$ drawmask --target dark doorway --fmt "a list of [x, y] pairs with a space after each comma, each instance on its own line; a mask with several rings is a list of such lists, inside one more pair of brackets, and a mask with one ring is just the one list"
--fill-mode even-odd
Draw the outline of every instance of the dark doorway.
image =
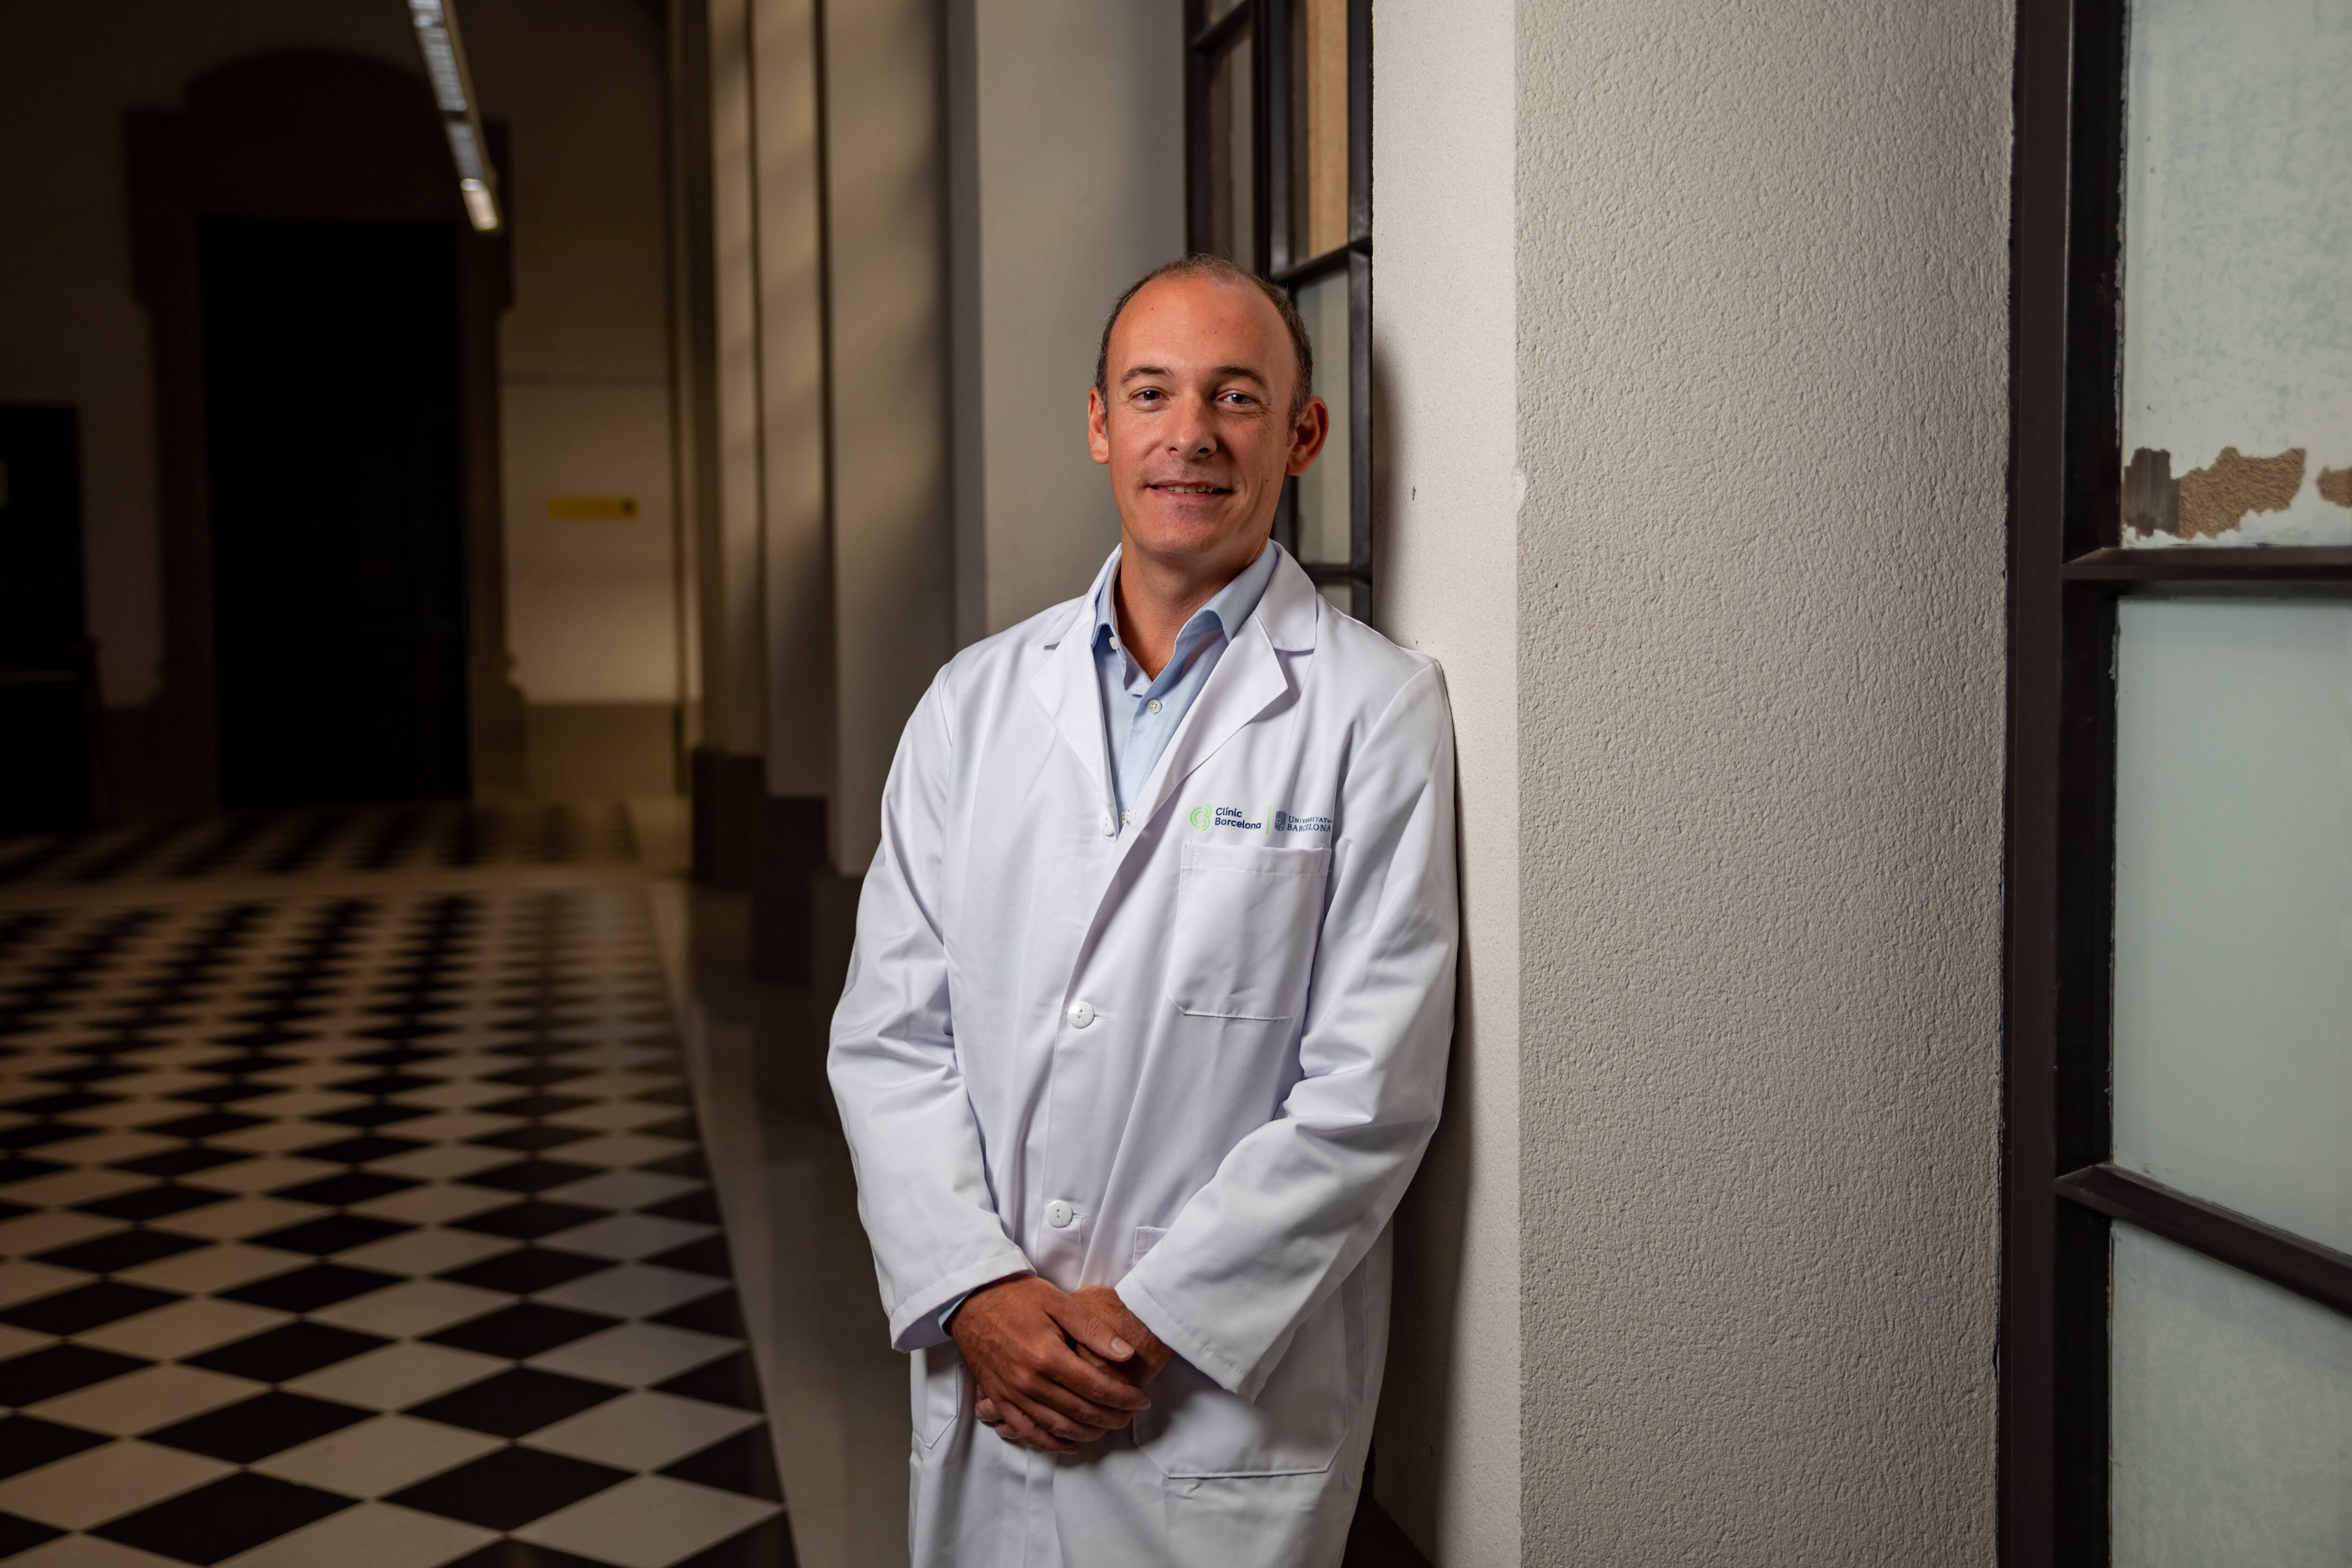
[[235, 806], [460, 796], [468, 794], [463, 490], [456, 235], [451, 225], [205, 217], [200, 237], [222, 800]]
[[70, 407], [0, 405], [0, 741], [9, 759], [0, 769], [0, 836], [88, 826], [93, 793], [90, 712], [96, 704], [91, 651], [86, 639], [77, 418]]

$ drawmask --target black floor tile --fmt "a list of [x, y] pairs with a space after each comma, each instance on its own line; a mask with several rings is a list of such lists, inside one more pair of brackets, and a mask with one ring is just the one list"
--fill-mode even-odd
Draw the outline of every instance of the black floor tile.
[[231, 1081], [191, 1089], [170, 1095], [169, 1099], [183, 1102], [220, 1106], [283, 1092], [281, 1089], [276, 1085]]
[[194, 1187], [163, 1184], [76, 1205], [79, 1211], [128, 1222], [146, 1222], [226, 1201], [231, 1194]]
[[486, 1081], [512, 1084], [520, 1087], [541, 1088], [590, 1076], [590, 1069], [543, 1062], [489, 1076]]
[[313, 1120], [326, 1123], [362, 1128], [373, 1128], [397, 1124], [437, 1113], [435, 1108], [412, 1106], [395, 1102], [378, 1101], [319, 1114]]
[[578, 1557], [554, 1549], [505, 1537], [448, 1565], [444, 1568], [613, 1568], [609, 1563]]
[[547, 1289], [613, 1266], [610, 1260], [545, 1248], [526, 1247], [438, 1276], [449, 1281], [520, 1296]]
[[493, 1102], [477, 1108], [481, 1113], [537, 1118], [558, 1114], [594, 1103], [584, 1098], [552, 1093], [540, 1092]]
[[791, 1539], [787, 1515], [780, 1514], [744, 1532], [676, 1564], [672, 1568], [797, 1568]]
[[[384, 1500], [495, 1530], [511, 1531], [630, 1478], [628, 1471], [522, 1447], [508, 1447], [388, 1496]], [[538, 1568], [576, 1561], [558, 1555], [518, 1560]], [[486, 1561], [507, 1567], [518, 1559], [492, 1556]]]
[[79, 1345], [58, 1343], [0, 1363], [0, 1406], [22, 1407], [147, 1366], [148, 1362]]
[[115, 1163], [113, 1167], [136, 1173], [172, 1178], [192, 1174], [225, 1164], [237, 1163], [256, 1157], [246, 1152], [194, 1145], [190, 1145]]
[[416, 1229], [415, 1225], [362, 1215], [340, 1214], [323, 1216], [247, 1238], [247, 1244], [323, 1257]]
[[438, 1079], [388, 1070], [368, 1077], [336, 1082], [324, 1086], [337, 1091], [381, 1097], [390, 1097], [435, 1087], [443, 1080]]
[[716, 1292], [658, 1315], [649, 1321], [659, 1324], [741, 1339], [747, 1336], [736, 1293], [729, 1289]]
[[643, 1210], [645, 1214], [692, 1223], [720, 1224], [721, 1217], [713, 1188], [703, 1187]]
[[780, 1502], [783, 1500], [768, 1429], [763, 1426], [746, 1430], [665, 1468], [660, 1473], [673, 1478]]
[[517, 1438], [619, 1395], [624, 1390], [614, 1386], [520, 1366], [409, 1408], [407, 1414], [509, 1438]]
[[143, 1441], [166, 1445], [243, 1466], [370, 1418], [373, 1412], [276, 1390], [143, 1435]]
[[[45, 1160], [22, 1156], [0, 1161], [0, 1187], [72, 1168], [62, 1163]], [[79, 1131], [67, 1132], [67, 1136], [83, 1136]]]
[[715, 1233], [645, 1259], [648, 1264], [725, 1278], [732, 1277], [724, 1233]]
[[362, 1066], [373, 1066], [390, 1069], [440, 1058], [450, 1054], [446, 1048], [397, 1045], [386, 1047], [344, 1058], [348, 1062]]
[[0, 1322], [29, 1331], [66, 1337], [96, 1329], [108, 1323], [181, 1300], [180, 1295], [112, 1280], [101, 1280], [24, 1302], [0, 1312]]
[[454, 1222], [454, 1227], [520, 1240], [532, 1240], [606, 1216], [611, 1211], [590, 1206], [532, 1199]]
[[572, 1163], [532, 1158], [466, 1177], [467, 1184], [520, 1193], [535, 1193], [601, 1173], [598, 1168]]
[[533, 1123], [469, 1140], [480, 1146], [504, 1148], [524, 1152], [537, 1152], [585, 1140], [598, 1135], [593, 1131], [539, 1123]]
[[753, 1411], [763, 1409], [755, 1370], [748, 1352], [739, 1352], [656, 1384], [657, 1391]]
[[522, 1302], [425, 1336], [429, 1342], [519, 1362], [614, 1325], [623, 1320], [534, 1302]]
[[304, 1148], [292, 1152], [302, 1157], [330, 1163], [362, 1164], [427, 1146], [423, 1141], [377, 1134], [365, 1134]]
[[17, 1415], [0, 1419], [0, 1478], [29, 1470], [111, 1440], [107, 1436], [28, 1415]]
[[120, 1102], [123, 1096], [87, 1090], [67, 1090], [18, 1100], [0, 1105], [0, 1109], [32, 1116], [53, 1117], [68, 1115], [75, 1111]]
[[665, 1159], [643, 1164], [635, 1168], [650, 1173], [674, 1175], [705, 1181], [709, 1180], [709, 1172], [701, 1151], [698, 1148], [685, 1151]]
[[242, 1470], [88, 1532], [127, 1546], [200, 1565], [215, 1563], [352, 1505], [355, 1500]]
[[37, 1261], [93, 1273], [110, 1273], [135, 1268], [210, 1244], [198, 1239], [147, 1229], [125, 1229], [37, 1255]]
[[[102, 1129], [67, 1122], [44, 1121], [26, 1123], [0, 1130], [0, 1148], [18, 1152], [86, 1136]], [[7, 1165], [45, 1163], [39, 1161], [5, 1162]], [[37, 1174], [37, 1171], [5, 1178], [20, 1181], [26, 1174]]]
[[200, 1140], [263, 1124], [266, 1119], [230, 1111], [214, 1111], [142, 1126], [138, 1131], [162, 1136]]
[[293, 1201], [343, 1207], [370, 1201], [423, 1184], [415, 1179], [372, 1172], [352, 1171], [274, 1191], [270, 1195]]
[[227, 1300], [284, 1311], [307, 1312], [402, 1281], [402, 1276], [333, 1263], [323, 1262], [216, 1293]]
[[142, 1069], [132, 1065], [105, 1060], [97, 1060], [77, 1067], [47, 1071], [32, 1075], [35, 1079], [63, 1084], [88, 1084], [129, 1075]]
[[0, 1560], [11, 1557], [65, 1534], [63, 1531], [11, 1514], [0, 1512]]
[[378, 1336], [310, 1321], [299, 1321], [280, 1326], [196, 1356], [183, 1358], [183, 1363], [266, 1383], [281, 1383], [393, 1342]]

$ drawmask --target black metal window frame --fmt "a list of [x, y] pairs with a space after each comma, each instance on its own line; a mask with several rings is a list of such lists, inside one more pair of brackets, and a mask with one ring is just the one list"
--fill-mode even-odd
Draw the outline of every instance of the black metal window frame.
[[[1239, 0], [1212, 20], [1210, 0], [1186, 0], [1186, 113], [1188, 249], [1212, 248], [1213, 219], [1211, 90], [1216, 68], [1232, 48], [1251, 43], [1253, 249], [1262, 274], [1297, 296], [1301, 288], [1345, 268], [1349, 279], [1349, 559], [1345, 563], [1301, 562], [1318, 585], [1348, 584], [1351, 615], [1369, 622], [1372, 615], [1376, 562], [1372, 511], [1372, 399], [1370, 361], [1372, 289], [1371, 195], [1371, 0], [1345, 0], [1348, 20], [1348, 239], [1316, 256], [1293, 257], [1294, 178], [1293, 20], [1304, 0]], [[1286, 482], [1274, 527], [1276, 540], [1297, 554], [1297, 481]]]
[[2012, 1568], [2071, 1568], [2109, 1563], [2109, 1233], [2118, 1220], [2352, 1316], [2352, 1257], [2124, 1170], [2112, 1163], [2112, 998], [2116, 604], [2131, 593], [2352, 595], [2352, 549], [2290, 547], [2126, 550], [2120, 547], [2120, 254], [2123, 221], [2126, 0], [2020, 0], [2012, 241], [2010, 683], [2006, 870], [2004, 1276], [2000, 1353], [2002, 1559]]

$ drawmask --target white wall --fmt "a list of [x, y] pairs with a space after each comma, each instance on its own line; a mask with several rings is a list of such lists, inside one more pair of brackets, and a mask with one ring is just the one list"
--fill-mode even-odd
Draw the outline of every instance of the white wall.
[[1514, 7], [1509, 0], [1382, 0], [1376, 29], [1374, 407], [1381, 582], [1377, 620], [1387, 636], [1437, 658], [1444, 667], [1457, 731], [1465, 946], [1446, 1116], [1397, 1221], [1398, 1256], [1391, 1351], [1377, 1436], [1377, 1496], [1433, 1561], [1448, 1568], [1482, 1568], [1521, 1562], [1518, 1121], [1519, 973], [1517, 374], [1514, 226]]
[[1524, 1524], [1531, 1559], [1558, 1562], [1921, 1564], [1994, 1562], [2008, 244], [2013, 8], [2000, 0], [1840, 0], [1774, 8], [1711, 0], [1657, 14], [1594, 0], [1519, 9], [1517, 125], [1519, 460], [1526, 473], [1519, 552]]
[[1083, 589], [1118, 539], [1118, 516], [1105, 476], [1086, 452], [1085, 409], [1103, 318], [1117, 295], [1139, 276], [1184, 249], [1181, 0], [954, 0], [950, 19], [956, 168], [957, 411], [959, 643], [995, 632]]
[[[460, 12], [486, 111], [512, 124], [517, 301], [502, 325], [509, 539], [509, 625], [520, 686], [535, 700], [670, 700], [676, 679], [669, 594], [659, 28], [632, 0], [467, 0]], [[109, 702], [133, 707], [152, 698], [161, 680], [162, 602], [148, 321], [132, 295], [121, 124], [126, 108], [178, 106], [188, 79], [257, 51], [314, 47], [367, 54], [422, 77], [412, 30], [399, 5], [309, 4], [299, 0], [92, 0], [69, 6], [0, 5], [0, 400], [68, 402], [81, 408], [89, 612]], [[638, 496], [646, 515], [626, 528], [544, 523], [544, 496], [621, 486]], [[598, 623], [597, 647], [583, 652], [571, 635], [583, 619]]]

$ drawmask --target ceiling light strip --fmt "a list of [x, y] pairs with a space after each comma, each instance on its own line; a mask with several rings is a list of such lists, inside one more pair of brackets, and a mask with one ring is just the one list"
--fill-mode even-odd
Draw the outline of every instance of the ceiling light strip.
[[495, 172], [488, 160], [478, 113], [452, 0], [407, 0], [418, 40], [459, 178], [460, 189], [469, 221], [478, 232], [497, 233], [501, 224]]

